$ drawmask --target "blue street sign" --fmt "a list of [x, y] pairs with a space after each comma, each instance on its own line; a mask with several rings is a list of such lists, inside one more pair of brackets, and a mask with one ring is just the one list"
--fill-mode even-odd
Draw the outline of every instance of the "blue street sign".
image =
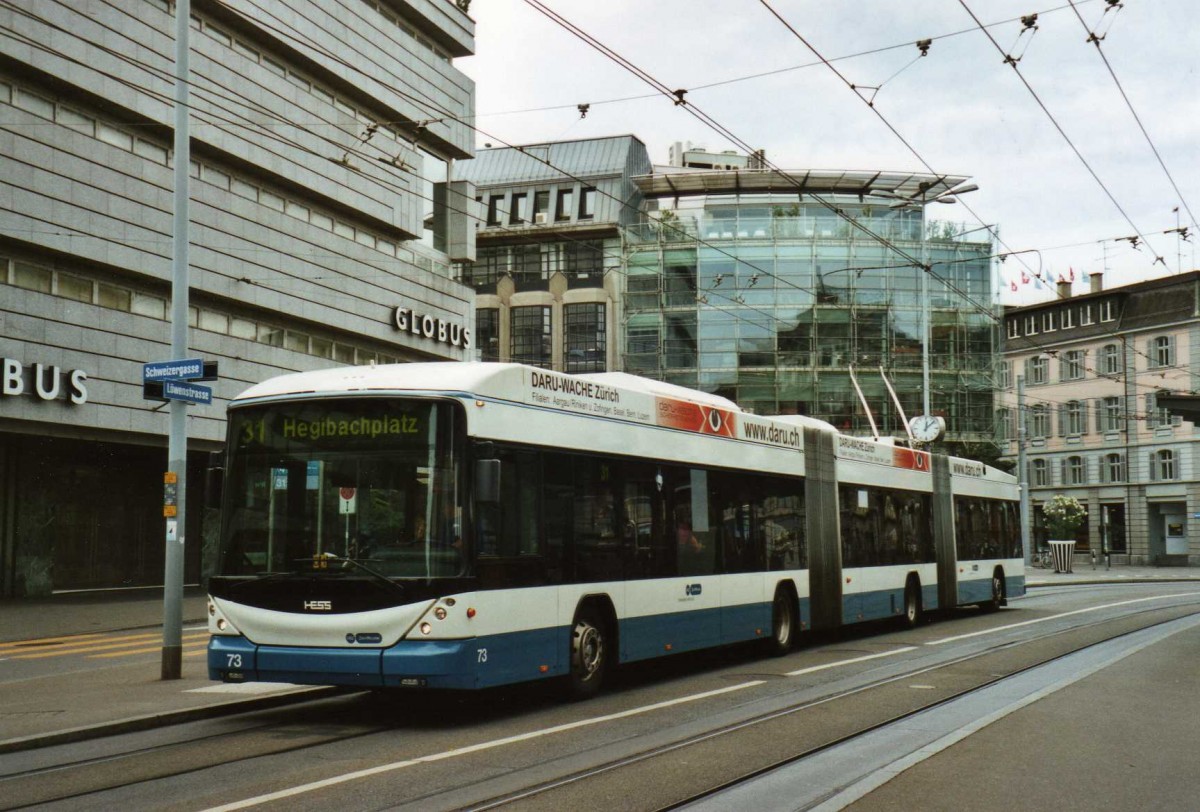
[[164, 398], [172, 400], [180, 400], [207, 405], [212, 403], [212, 391], [211, 387], [201, 385], [170, 380], [163, 380], [162, 385], [163, 389], [162, 394]]
[[204, 361], [198, 358], [147, 363], [143, 365], [143, 381], [183, 380], [204, 377]]

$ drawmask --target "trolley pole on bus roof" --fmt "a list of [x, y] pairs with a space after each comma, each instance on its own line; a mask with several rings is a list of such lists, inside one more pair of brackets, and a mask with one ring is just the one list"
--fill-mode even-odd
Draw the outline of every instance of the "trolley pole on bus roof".
[[[190, 0], [176, 0], [174, 167], [174, 216], [171, 333], [172, 358], [186, 358], [188, 342], [189, 202], [190, 136], [188, 127], [189, 115], [189, 50]], [[179, 679], [182, 675], [182, 602], [186, 525], [187, 401], [172, 399], [169, 408], [170, 429], [169, 434], [167, 483], [176, 487], [176, 516], [166, 518], [164, 592], [164, 612], [161, 675], [162, 680]]]

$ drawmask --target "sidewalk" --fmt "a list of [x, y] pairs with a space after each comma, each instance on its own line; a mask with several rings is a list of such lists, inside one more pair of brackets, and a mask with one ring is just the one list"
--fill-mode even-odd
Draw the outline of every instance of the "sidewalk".
[[[200, 647], [206, 633], [207, 596], [197, 588], [184, 590], [183, 621], [185, 647], [180, 680], [161, 680], [162, 627], [164, 610], [162, 590], [60, 594], [46, 599], [0, 600], [0, 754], [151, 728], [292, 702], [334, 689], [263, 683], [225, 685], [208, 680], [207, 664]], [[129, 649], [103, 638], [112, 632], [138, 641], [140, 656], [99, 660], [106, 654]], [[78, 649], [94, 641], [97, 658], [83, 662], [84, 653], [39, 661], [37, 656], [51, 657], [57, 647]], [[39, 674], [22, 675], [29, 668], [37, 668]]]
[[[257, 683], [225, 685], [208, 680], [206, 661], [199, 648], [205, 622], [206, 596], [197, 589], [188, 589], [183, 600], [184, 628], [197, 639], [195, 650], [184, 656], [182, 679], [165, 681], [160, 678], [160, 661], [151, 652], [161, 649], [163, 606], [161, 589], [134, 593], [80, 593], [35, 600], [0, 600], [0, 754], [156, 727], [311, 698], [314, 693], [327, 694], [335, 689]], [[66, 665], [49, 674], [21, 677], [13, 654], [71, 644], [71, 640], [52, 639], [135, 630], [145, 639], [148, 653], [133, 663], [70, 668]], [[1072, 574], [1030, 567], [1026, 573], [1030, 588], [1098, 583], [1200, 581], [1200, 568], [1161, 568], [1080, 564], [1077, 558]], [[12, 645], [30, 640], [30, 647]]]
[[1092, 564], [1082, 557], [1076, 557], [1071, 573], [1058, 573], [1051, 569], [1041, 569], [1030, 566], [1025, 570], [1027, 586], [1032, 588], [1057, 585], [1107, 583], [1200, 581], [1200, 567], [1162, 567], [1115, 565], [1107, 569], [1102, 561]]

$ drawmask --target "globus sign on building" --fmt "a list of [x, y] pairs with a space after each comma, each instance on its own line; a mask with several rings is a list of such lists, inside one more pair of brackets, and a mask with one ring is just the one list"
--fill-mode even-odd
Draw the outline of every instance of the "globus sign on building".
[[393, 312], [393, 322], [397, 330], [464, 349], [471, 349], [471, 329], [465, 326], [426, 314], [421, 314], [410, 308], [399, 306]]
[[3, 358], [0, 379], [0, 396], [19, 396], [28, 394], [44, 401], [52, 401], [65, 397], [72, 405], [81, 405], [87, 402], [86, 372], [79, 369], [64, 371], [58, 366], [38, 363], [24, 364], [17, 359]]

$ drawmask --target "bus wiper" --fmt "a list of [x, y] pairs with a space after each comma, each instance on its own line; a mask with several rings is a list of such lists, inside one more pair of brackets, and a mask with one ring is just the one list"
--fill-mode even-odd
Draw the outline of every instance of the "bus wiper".
[[370, 575], [374, 578], [403, 593], [405, 590], [403, 585], [385, 575], [353, 558], [345, 557], [340, 557], [332, 553], [327, 552], [322, 554], [324, 560], [331, 563], [340, 561], [343, 565], [348, 564]]
[[230, 588], [235, 590], [253, 584], [259, 584], [268, 581], [278, 580], [288, 578], [296, 577], [299, 573], [295, 571], [278, 571], [274, 572], [258, 573], [251, 575], [251, 580], [240, 580], [230, 584]]

